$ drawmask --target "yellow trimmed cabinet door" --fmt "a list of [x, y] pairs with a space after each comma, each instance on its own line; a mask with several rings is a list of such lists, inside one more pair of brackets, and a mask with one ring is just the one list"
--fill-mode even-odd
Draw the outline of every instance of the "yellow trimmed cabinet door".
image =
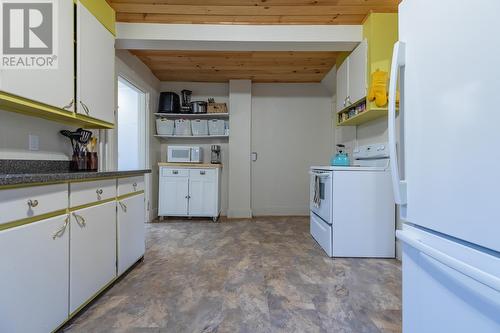
[[116, 202], [112, 201], [107, 203], [78, 210], [71, 213], [71, 219], [70, 226], [71, 232], [70, 241], [71, 245], [70, 260], [70, 313], [74, 313], [95, 296], [109, 283], [116, 277]]
[[79, 2], [77, 7], [77, 113], [110, 123], [114, 123], [115, 97], [115, 58], [114, 37], [92, 14], [84, 5]]
[[27, 332], [52, 332], [68, 318], [69, 252], [69, 227], [67, 223], [67, 215], [59, 216], [5, 230], [0, 231], [0, 332], [22, 333]]
[[140, 194], [118, 201], [117, 230], [118, 228], [118, 275], [122, 274], [143, 256], [145, 252], [145, 209], [144, 194]]
[[[0, 91], [58, 108], [70, 111], [74, 111], [74, 19], [73, 1], [69, 0], [55, 2], [56, 8], [55, 13], [54, 32], [52, 41], [52, 45], [54, 53], [57, 57], [57, 68], [17, 69], [19, 68], [0, 69]], [[50, 47], [50, 41], [45, 42], [36, 36], [29, 35], [31, 38], [24, 38], [24, 43], [12, 41], [14, 46], [26, 48], [31, 46], [36, 47]], [[11, 19], [16, 18], [15, 11], [11, 10]], [[19, 16], [23, 12], [19, 10], [17, 12]], [[27, 61], [23, 63], [29, 65]], [[51, 37], [44, 36], [46, 39]], [[30, 55], [25, 56], [30, 58]], [[42, 58], [48, 61], [47, 58]]]

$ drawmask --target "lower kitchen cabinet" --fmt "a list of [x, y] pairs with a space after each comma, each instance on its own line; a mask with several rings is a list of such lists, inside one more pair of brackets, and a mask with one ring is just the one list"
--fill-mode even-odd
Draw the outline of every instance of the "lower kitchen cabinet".
[[51, 332], [68, 318], [69, 250], [69, 231], [68, 224], [69, 220], [67, 214], [24, 225], [0, 231], [0, 332], [34, 332]]
[[212, 217], [215, 221], [218, 217], [220, 213], [220, 168], [182, 168], [160, 167], [159, 194], [159, 216], [177, 216], [200, 217]]
[[145, 207], [144, 194], [138, 194], [118, 201], [118, 213], [117, 217], [118, 239], [118, 276], [123, 273], [143, 256], [145, 252], [145, 232], [144, 228], [145, 218]]
[[217, 205], [217, 200], [218, 194], [216, 180], [217, 182], [216, 170], [190, 170], [189, 187], [189, 216], [218, 216]]
[[100, 291], [104, 287], [116, 277], [116, 200], [106, 203], [78, 210], [71, 213], [71, 228], [70, 275], [70, 314], [77, 310]]
[[[166, 215], [175, 216], [184, 216], [188, 215], [189, 175], [179, 177], [165, 174], [167, 170], [162, 170], [159, 187], [160, 188], [159, 199], [159, 208], [160, 216]], [[172, 170], [172, 174], [177, 170]]]

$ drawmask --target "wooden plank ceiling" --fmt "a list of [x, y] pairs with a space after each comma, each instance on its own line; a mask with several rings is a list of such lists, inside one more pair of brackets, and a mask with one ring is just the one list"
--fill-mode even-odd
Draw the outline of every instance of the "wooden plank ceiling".
[[160, 81], [226, 82], [233, 79], [249, 79], [255, 82], [320, 82], [326, 74], [335, 64], [337, 52], [245, 52], [239, 51], [235, 52], [219, 51], [167, 51], [131, 50], [134, 54], [146, 64]]
[[360, 24], [368, 13], [372, 11], [379, 12], [396, 12], [399, 0], [107, 0], [117, 13], [117, 20], [121, 22], [150, 23], [181, 23], [204, 24], [324, 24], [330, 25], [339, 24]]

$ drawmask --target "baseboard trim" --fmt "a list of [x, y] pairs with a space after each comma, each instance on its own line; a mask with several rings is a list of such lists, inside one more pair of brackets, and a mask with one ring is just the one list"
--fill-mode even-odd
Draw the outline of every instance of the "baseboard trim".
[[227, 213], [227, 218], [231, 219], [234, 218], [252, 218], [252, 211], [250, 210], [228, 210]]

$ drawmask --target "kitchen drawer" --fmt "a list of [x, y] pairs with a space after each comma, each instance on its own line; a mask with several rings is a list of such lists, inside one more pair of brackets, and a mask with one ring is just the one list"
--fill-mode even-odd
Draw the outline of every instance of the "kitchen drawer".
[[111, 179], [107, 180], [102, 180], [86, 182], [70, 183], [70, 207], [75, 207], [91, 203], [95, 203], [116, 197], [116, 179]]
[[68, 207], [68, 184], [56, 184], [54, 185], [38, 186], [4, 190], [0, 190], [0, 224], [6, 223], [57, 211]]
[[188, 169], [174, 168], [161, 168], [161, 177], [188, 177], [189, 175], [189, 171]]
[[119, 196], [135, 192], [142, 191], [144, 190], [144, 176], [137, 176], [139, 177], [119, 178], [118, 181], [118, 196]]
[[205, 179], [209, 178], [210, 179], [215, 179], [216, 174], [217, 170], [213, 169], [192, 169], [190, 170], [189, 171], [189, 175], [191, 179], [197, 179], [201, 178]]

